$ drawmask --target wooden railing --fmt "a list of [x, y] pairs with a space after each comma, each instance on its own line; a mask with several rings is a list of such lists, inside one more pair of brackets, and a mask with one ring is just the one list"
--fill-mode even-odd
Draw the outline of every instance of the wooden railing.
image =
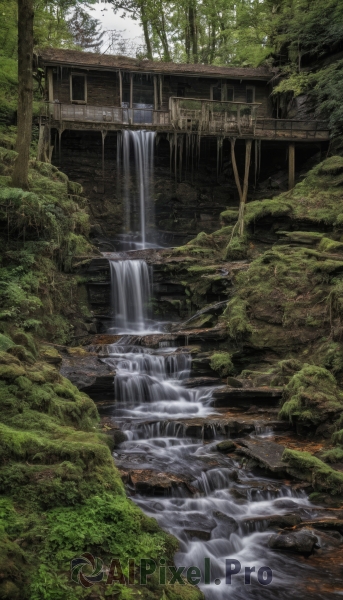
[[217, 133], [243, 135], [254, 135], [258, 109], [261, 104], [253, 103], [219, 101], [215, 101], [192, 98], [183, 98], [171, 97], [170, 101], [171, 123], [174, 129], [181, 131], [190, 131], [206, 133]]
[[284, 138], [301, 139], [329, 139], [330, 133], [328, 123], [325, 121], [315, 120], [301, 121], [293, 119], [276, 119], [265, 118], [257, 120], [255, 132], [257, 137], [263, 137], [280, 139]]
[[54, 102], [46, 103], [44, 115], [55, 121], [62, 121], [102, 123], [110, 123], [122, 125], [151, 125], [162, 126], [169, 125], [169, 111], [159, 111], [148, 108], [131, 108], [108, 106], [93, 106], [86, 104], [71, 104]]
[[71, 104], [55, 102], [45, 103], [45, 108], [42, 114], [51, 121], [85, 123], [106, 123], [120, 126], [155, 127], [170, 131], [189, 132], [199, 133], [204, 135], [243, 136], [255, 137], [265, 139], [286, 139], [303, 140], [308, 139], [325, 140], [329, 139], [330, 134], [327, 122], [314, 120], [310, 121], [302, 121], [287, 119], [258, 118], [257, 114], [260, 104], [252, 103], [211, 101], [192, 98], [181, 98], [171, 97], [168, 111], [156, 110], [144, 107], [135, 108], [108, 106], [93, 106], [85, 104]]

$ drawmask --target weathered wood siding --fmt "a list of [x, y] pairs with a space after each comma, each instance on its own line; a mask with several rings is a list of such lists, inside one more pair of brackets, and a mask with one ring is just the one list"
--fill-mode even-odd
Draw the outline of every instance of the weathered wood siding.
[[[245, 81], [198, 77], [188, 77], [163, 75], [162, 80], [162, 110], [169, 111], [169, 97], [178, 95], [178, 86], [185, 86], [185, 97], [204, 99], [210, 99], [212, 85], [217, 85], [219, 81], [226, 84], [234, 89], [234, 100], [240, 102], [246, 102], [246, 87], [255, 86], [255, 102], [261, 103], [258, 113], [259, 118], [272, 117], [272, 108], [269, 96], [269, 89], [266, 82], [256, 81]], [[119, 76], [117, 72], [104, 72], [73, 70], [69, 68], [55, 68], [53, 75], [53, 87], [54, 99], [64, 103], [70, 102], [70, 73], [87, 74], [87, 104], [95, 106], [120, 106]], [[123, 100], [129, 101], [130, 95], [129, 77], [125, 76], [123, 80]]]
[[[91, 71], [88, 72], [84, 71], [72, 70], [72, 72], [87, 76], [87, 104], [95, 106], [119, 106], [119, 86], [118, 73], [99, 72]], [[56, 71], [53, 75], [54, 100], [58, 100], [64, 103], [70, 102], [70, 69], [64, 68], [61, 73], [60, 69], [56, 69]]]

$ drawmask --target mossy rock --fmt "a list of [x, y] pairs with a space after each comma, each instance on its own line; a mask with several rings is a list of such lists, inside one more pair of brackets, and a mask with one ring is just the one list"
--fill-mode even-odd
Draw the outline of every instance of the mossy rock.
[[286, 448], [282, 456], [282, 461], [287, 464], [287, 471], [292, 475], [300, 479], [310, 482], [315, 490], [326, 491], [333, 495], [342, 495], [343, 491], [343, 473], [333, 469], [322, 461], [312, 455], [308, 452], [304, 452], [287, 449]]
[[14, 346], [15, 344], [10, 338], [2, 334], [0, 334], [0, 351], [6, 351], [10, 348]]
[[235, 443], [231, 440], [226, 440], [222, 442], [221, 442], [216, 445], [216, 449], [221, 452], [233, 452], [235, 451], [237, 447]]
[[33, 335], [30, 334], [26, 332], [21, 331], [17, 331], [13, 333], [13, 339], [16, 344], [19, 345], [23, 346], [29, 350], [33, 355], [33, 356], [37, 356], [37, 349], [35, 341]]
[[62, 356], [60, 354], [57, 350], [57, 349], [52, 346], [43, 346], [40, 351], [40, 359], [50, 364], [57, 365], [57, 366], [61, 364], [62, 360]]
[[69, 347], [68, 349], [67, 347], [67, 352], [70, 356], [77, 357], [83, 357], [90, 356], [90, 353], [85, 348], [81, 347]]
[[30, 364], [34, 364], [35, 360], [35, 358], [24, 346], [20, 345], [15, 345], [10, 348], [9, 348], [8, 352], [18, 358], [20, 361], [25, 362]]
[[25, 369], [17, 364], [10, 364], [6, 365], [2, 364], [0, 366], [0, 379], [2, 378], [6, 380], [13, 380], [17, 378], [18, 377], [25, 375], [26, 373]]
[[285, 388], [284, 393], [284, 403], [280, 411], [280, 418], [289, 420], [292, 422], [301, 422], [312, 425], [323, 425], [328, 420], [332, 430], [334, 427], [334, 422], [343, 410], [343, 394], [338, 387], [335, 377], [326, 369], [314, 365], [304, 364], [301, 370], [294, 374]]
[[222, 377], [230, 375], [234, 372], [234, 367], [231, 360], [231, 354], [224, 352], [217, 352], [212, 355], [210, 361], [210, 365], [211, 369], [218, 373]]
[[320, 252], [335, 253], [343, 253], [343, 243], [335, 241], [324, 236], [320, 243], [319, 248]]
[[323, 175], [336, 175], [343, 172], [343, 157], [336, 155], [338, 156], [333, 156], [328, 158], [319, 165], [318, 172]]

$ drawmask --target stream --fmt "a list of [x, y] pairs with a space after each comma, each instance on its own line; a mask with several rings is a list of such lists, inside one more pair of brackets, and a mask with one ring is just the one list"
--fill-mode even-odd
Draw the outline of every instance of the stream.
[[[189, 485], [175, 485], [163, 494], [138, 493], [131, 487], [132, 499], [148, 515], [155, 518], [162, 528], [178, 538], [181, 547], [175, 558], [176, 566], [197, 567], [204, 573], [205, 558], [210, 559], [210, 583], [199, 582], [206, 598], [221, 600], [230, 596], [233, 600], [299, 597], [299, 581], [303, 585], [312, 578], [310, 562], [270, 550], [267, 543], [272, 532], [264, 520], [269, 515], [282, 515], [297, 510], [303, 517], [314, 518], [313, 507], [304, 491], [293, 488], [290, 482], [274, 479], [243, 469], [235, 459], [216, 450], [216, 443], [225, 438], [218, 432], [212, 432], [217, 438], [210, 441], [185, 436], [186, 428], [179, 421], [209, 417], [216, 413], [211, 404], [213, 387], [188, 388], [183, 383], [190, 377], [191, 357], [186, 348], [162, 348], [155, 350], [132, 344], [139, 334], [156, 333], [160, 325], [147, 320], [146, 304], [150, 287], [148, 266], [141, 260], [123, 260], [121, 255], [111, 263], [113, 293], [114, 323], [111, 332], [121, 335], [120, 341], [107, 347], [108, 358], [102, 359], [116, 371], [115, 384], [115, 405], [104, 410], [126, 435], [126, 439], [114, 453], [116, 465], [123, 470], [144, 470], [171, 474], [188, 481]], [[232, 558], [242, 564], [241, 572], [233, 576], [231, 586], [225, 583], [225, 560]], [[260, 567], [267, 567], [264, 578], [271, 569], [272, 579], [268, 586], [257, 579]], [[245, 567], [252, 569], [250, 585], [245, 582]], [[258, 430], [252, 436], [268, 436], [271, 432]], [[320, 593], [310, 595], [312, 599], [329, 597]]]

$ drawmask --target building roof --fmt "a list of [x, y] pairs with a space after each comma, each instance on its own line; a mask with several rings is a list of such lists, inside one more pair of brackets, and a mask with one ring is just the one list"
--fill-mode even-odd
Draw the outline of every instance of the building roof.
[[263, 80], [266, 81], [270, 79], [273, 74], [267, 68], [261, 67], [256, 68], [246, 67], [229, 67], [200, 64], [187, 64], [157, 61], [135, 59], [123, 56], [78, 51], [74, 50], [49, 48], [41, 50], [37, 50], [36, 54], [40, 65], [50, 66], [59, 65], [95, 70], [117, 70], [121, 69], [126, 71], [152, 73], [171, 75], [181, 75], [192, 76]]

